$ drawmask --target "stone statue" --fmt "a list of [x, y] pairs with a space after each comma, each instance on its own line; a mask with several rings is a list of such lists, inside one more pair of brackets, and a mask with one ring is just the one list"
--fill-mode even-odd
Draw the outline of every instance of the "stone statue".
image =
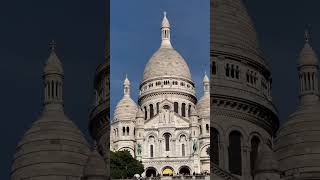
[[138, 155], [141, 155], [142, 149], [142, 145], [141, 144], [137, 144], [137, 151]]
[[197, 141], [195, 140], [193, 140], [193, 152], [194, 154], [197, 150]]

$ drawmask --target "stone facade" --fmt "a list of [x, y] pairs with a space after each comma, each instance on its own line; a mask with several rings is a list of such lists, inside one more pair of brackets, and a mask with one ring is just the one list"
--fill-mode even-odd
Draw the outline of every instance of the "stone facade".
[[300, 104], [296, 112], [291, 115], [286, 123], [279, 130], [279, 122], [276, 109], [272, 102], [271, 86], [272, 78], [268, 65], [260, 50], [256, 32], [242, 0], [211, 0], [211, 50], [210, 54], [211, 60], [211, 90], [210, 94], [211, 106], [211, 145], [212, 149], [211, 160], [211, 165], [212, 178], [221, 179], [260, 180], [275, 180], [283, 179], [287, 180], [304, 179], [319, 179], [320, 168], [318, 152], [320, 148], [318, 135], [320, 111], [319, 106], [318, 69], [318, 59], [309, 42], [309, 36], [307, 32], [305, 45], [300, 54], [298, 62], [298, 67], [300, 86]]
[[115, 151], [128, 150], [133, 157], [141, 161], [145, 167], [145, 176], [168, 175], [172, 173], [188, 174], [197, 173], [210, 172], [210, 166], [209, 151], [210, 145], [209, 118], [210, 114], [209, 105], [210, 101], [209, 92], [209, 79], [206, 74], [203, 81], [204, 89], [204, 95], [199, 101], [195, 95], [195, 86], [188, 66], [183, 58], [172, 46], [170, 40], [170, 24], [165, 14], [161, 25], [162, 36], [162, 40], [160, 48], [155, 52], [146, 65], [145, 68], [142, 82], [140, 84], [140, 91], [138, 105], [130, 98], [130, 83], [127, 77], [124, 82], [124, 96], [118, 103], [114, 111], [114, 115], [111, 125], [111, 150]]

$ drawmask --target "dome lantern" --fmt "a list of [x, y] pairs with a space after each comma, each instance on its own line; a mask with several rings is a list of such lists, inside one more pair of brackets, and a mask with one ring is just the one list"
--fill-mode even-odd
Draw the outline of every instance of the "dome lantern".
[[162, 25], [161, 29], [162, 33], [162, 39], [161, 48], [172, 48], [172, 46], [170, 40], [170, 24], [166, 16], [166, 12], [164, 12], [164, 16], [162, 21]]
[[298, 64], [300, 87], [299, 91], [300, 101], [301, 104], [308, 104], [316, 102], [319, 100], [319, 95], [318, 74], [318, 69], [319, 69], [317, 56], [310, 44], [310, 36], [308, 31], [306, 29], [305, 34], [305, 44], [302, 50], [301, 50], [299, 59]]
[[63, 84], [64, 74], [62, 64], [56, 53], [56, 44], [53, 40], [50, 44], [51, 52], [46, 64], [44, 68], [43, 76], [44, 86], [44, 107], [46, 110], [51, 109], [59, 110], [63, 110]]
[[126, 96], [130, 96], [130, 82], [127, 77], [127, 73], [126, 75], [126, 78], [125, 78], [123, 86], [124, 84], [124, 95]]
[[206, 71], [203, 79], [204, 93], [209, 93], [210, 92], [210, 88], [209, 84], [210, 82], [208, 77], [206, 73]]

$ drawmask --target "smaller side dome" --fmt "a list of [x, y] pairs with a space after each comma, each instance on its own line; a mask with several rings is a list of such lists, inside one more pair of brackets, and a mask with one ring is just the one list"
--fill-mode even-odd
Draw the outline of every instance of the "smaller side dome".
[[84, 170], [84, 176], [85, 178], [94, 177], [101, 177], [101, 179], [107, 179], [107, 171], [105, 162], [102, 157], [97, 151], [95, 147], [94, 149], [90, 154], [88, 158], [88, 160]]
[[55, 43], [53, 40], [50, 44], [51, 48], [51, 52], [49, 57], [44, 68], [44, 74], [59, 74], [63, 75], [64, 73], [63, 69], [62, 64], [55, 51]]
[[123, 120], [132, 120], [136, 118], [136, 113], [137, 115], [138, 108], [134, 101], [131, 99], [130, 94], [130, 82], [126, 75], [123, 86], [124, 88], [124, 94], [123, 98], [119, 101], [114, 111], [114, 121]]
[[310, 65], [318, 65], [318, 60], [317, 56], [315, 52], [311, 46], [309, 42], [309, 34], [307, 30], [305, 33], [305, 44], [303, 48], [300, 53], [299, 60], [298, 62], [299, 66]]
[[138, 109], [136, 104], [135, 103], [130, 97], [126, 96], [124, 96], [118, 103], [115, 109], [114, 114], [114, 121], [121, 120], [126, 120], [135, 119]]

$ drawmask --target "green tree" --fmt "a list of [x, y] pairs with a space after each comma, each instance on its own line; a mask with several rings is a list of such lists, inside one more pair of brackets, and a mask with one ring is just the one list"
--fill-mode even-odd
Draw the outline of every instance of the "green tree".
[[126, 150], [122, 151], [120, 151], [114, 152], [110, 151], [110, 167], [112, 180], [113, 179], [130, 178], [134, 176], [136, 174], [141, 174], [144, 172], [144, 168], [143, 164], [139, 161], [135, 159], [131, 156], [130, 152]]

